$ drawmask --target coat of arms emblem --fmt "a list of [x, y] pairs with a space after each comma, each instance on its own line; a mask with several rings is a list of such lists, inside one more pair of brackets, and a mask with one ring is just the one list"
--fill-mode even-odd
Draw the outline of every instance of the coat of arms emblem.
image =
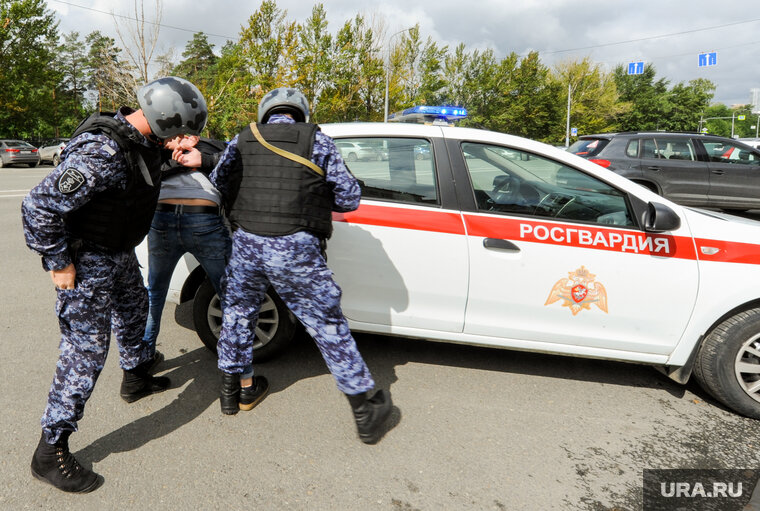
[[604, 312], [608, 314], [607, 299], [607, 294], [604, 286], [600, 283], [595, 281], [596, 276], [583, 266], [572, 272], [568, 272], [568, 278], [562, 278], [555, 283], [544, 305], [549, 305], [561, 300], [563, 307], [568, 307], [573, 315], [577, 315], [582, 309], [590, 310], [592, 303]]

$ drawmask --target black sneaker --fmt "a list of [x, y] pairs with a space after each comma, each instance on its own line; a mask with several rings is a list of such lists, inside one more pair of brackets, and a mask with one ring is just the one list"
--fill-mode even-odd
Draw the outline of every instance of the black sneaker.
[[44, 432], [41, 437], [31, 463], [31, 471], [33, 476], [39, 480], [50, 484], [56, 488], [65, 492], [84, 493], [90, 492], [98, 488], [103, 482], [103, 478], [96, 473], [81, 466], [70, 452], [68, 446], [68, 437], [71, 432], [64, 432], [56, 444], [49, 444], [45, 441]]
[[255, 407], [260, 402], [261, 402], [268, 392], [269, 388], [268, 380], [263, 376], [255, 376], [252, 385], [248, 387], [241, 387], [240, 390], [239, 404], [238, 405], [240, 410], [248, 411]]

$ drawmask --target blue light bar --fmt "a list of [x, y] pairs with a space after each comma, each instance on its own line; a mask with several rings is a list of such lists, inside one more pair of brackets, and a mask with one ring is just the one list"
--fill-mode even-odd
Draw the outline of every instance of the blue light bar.
[[390, 115], [387, 121], [396, 122], [418, 123], [433, 124], [444, 124], [453, 125], [453, 121], [463, 119], [467, 117], [467, 111], [464, 107], [454, 106], [432, 106], [418, 105]]
[[417, 114], [430, 115], [436, 117], [444, 117], [450, 120], [461, 119], [467, 117], [467, 111], [464, 107], [448, 106], [432, 106], [418, 105], [401, 112], [401, 115]]

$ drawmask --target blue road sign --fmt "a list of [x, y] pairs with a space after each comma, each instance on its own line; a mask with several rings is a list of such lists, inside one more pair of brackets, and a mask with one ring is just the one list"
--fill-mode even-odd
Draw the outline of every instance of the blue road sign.
[[644, 64], [643, 60], [638, 62], [632, 62], [628, 64], [628, 70], [627, 74], [632, 75], [643, 74], [644, 68]]
[[705, 53], [700, 53], [698, 56], [698, 67], [703, 67], [712, 66], [717, 64], [717, 52], [709, 52]]
[[572, 129], [571, 127], [571, 136], [577, 136], [577, 128], [573, 127]]

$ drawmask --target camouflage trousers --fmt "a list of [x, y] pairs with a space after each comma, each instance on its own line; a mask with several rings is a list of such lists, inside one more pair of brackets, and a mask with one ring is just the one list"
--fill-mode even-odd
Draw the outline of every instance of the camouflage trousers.
[[109, 348], [112, 329], [118, 345], [121, 369], [132, 369], [149, 358], [148, 345], [142, 342], [147, 317], [148, 299], [134, 251], [105, 254], [97, 251], [81, 250], [75, 255], [76, 288], [68, 290], [57, 290], [56, 311], [61, 332], [60, 353], [41, 424], [48, 443], [55, 443], [63, 430], [76, 431], [78, 421], [83, 417], [84, 407], [104, 366]]
[[321, 254], [318, 238], [305, 232], [276, 237], [257, 236], [238, 229], [234, 234], [231, 258], [226, 270], [226, 277], [223, 281], [225, 299], [222, 329], [218, 345], [218, 365], [221, 370], [230, 373], [242, 373], [245, 367], [252, 363], [255, 326], [260, 306], [270, 284], [314, 339], [339, 389], [346, 394], [356, 394], [372, 389], [374, 384], [371, 374], [358, 350], [340, 306], [341, 291]]

